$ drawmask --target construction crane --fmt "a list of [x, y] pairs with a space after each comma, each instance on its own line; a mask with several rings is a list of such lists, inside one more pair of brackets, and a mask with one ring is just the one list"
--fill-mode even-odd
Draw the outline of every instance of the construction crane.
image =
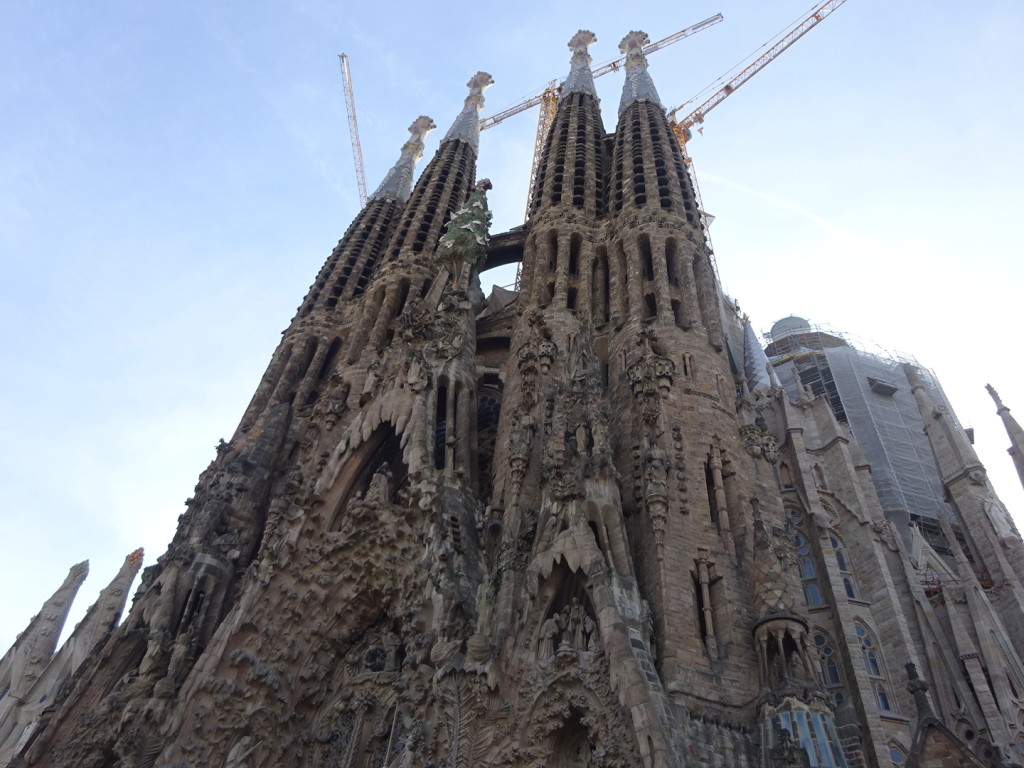
[[681, 150], [691, 180], [707, 243], [710, 249], [711, 243], [708, 228], [710, 220], [704, 209], [697, 180], [687, 148], [687, 143], [691, 137], [691, 129], [702, 124], [707, 114], [810, 30], [845, 2], [845, 0], [826, 0], [811, 10], [809, 14], [790, 29], [780, 35], [770, 48], [728, 81], [705, 101], [683, 118], [676, 118], [677, 114], [695, 101], [696, 97], [666, 113]]
[[[540, 94], [528, 98], [491, 116], [481, 119], [480, 129], [485, 130], [498, 124], [508, 118], [539, 105], [541, 107], [536, 134], [529, 188], [531, 197], [539, 166], [541, 155], [557, 109], [557, 101], [561, 86], [554, 79]], [[705, 29], [724, 20], [722, 14], [719, 13], [700, 22], [644, 47], [643, 52], [648, 55]], [[622, 56], [592, 69], [592, 76], [596, 78], [619, 69], [627, 57]], [[531, 200], [527, 200], [527, 211], [529, 211]]]
[[351, 144], [361, 207], [365, 207], [368, 199], [362, 151], [358, 131], [358, 126], [348, 58], [346, 54], [340, 54], [339, 59], [343, 79], [345, 100]]
[[[547, 94], [557, 96], [560, 87], [556, 81], [551, 81], [542, 93], [528, 98], [491, 116], [480, 119], [480, 129], [485, 130], [494, 126], [506, 119], [538, 105], [543, 107]], [[722, 21], [724, 17], [719, 13], [714, 16], [656, 42], [643, 47], [644, 54], [652, 53], [693, 34]], [[610, 72], [617, 71], [625, 60], [624, 55], [592, 69], [592, 76], [596, 78]]]
[[694, 99], [666, 113], [682, 146], [689, 140], [689, 131], [693, 126], [702, 124], [707, 114], [810, 30], [845, 2], [845, 0], [827, 0], [815, 8], [795, 26], [782, 34], [776, 42], [764, 53], [726, 83], [708, 99], [682, 119], [676, 120], [676, 114], [686, 108]]

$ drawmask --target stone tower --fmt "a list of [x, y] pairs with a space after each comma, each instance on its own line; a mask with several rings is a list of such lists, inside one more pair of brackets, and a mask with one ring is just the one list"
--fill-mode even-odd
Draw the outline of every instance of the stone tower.
[[[624, 37], [625, 81], [613, 133], [607, 134], [590, 71], [591, 32], [581, 31], [570, 41], [571, 63], [535, 182], [527, 226], [489, 238], [486, 180], [474, 183], [485, 72], [471, 78], [465, 106], [414, 186], [413, 168], [432, 122], [419, 117], [397, 163], [332, 252], [284, 336], [237, 430], [202, 476], [170, 548], [146, 573], [129, 617], [63, 689], [11, 765], [146, 768], [153, 766], [472, 766], [827, 767], [994, 764], [1023, 743], [1019, 539], [1014, 530], [977, 528], [977, 544], [940, 552], [912, 534], [909, 546], [885, 517], [856, 442], [820, 396], [788, 397], [736, 305], [720, 289], [691, 182], [644, 59], [642, 31]], [[962, 529], [990, 514], [991, 488], [952, 466], [966, 454], [951, 421], [929, 432]], [[485, 298], [478, 287], [481, 268], [521, 259], [522, 289]]]

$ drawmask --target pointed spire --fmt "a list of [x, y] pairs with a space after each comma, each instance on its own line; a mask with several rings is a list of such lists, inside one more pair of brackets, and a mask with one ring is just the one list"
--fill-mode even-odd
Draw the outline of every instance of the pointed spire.
[[436, 127], [432, 119], [426, 116], [419, 116], [409, 128], [411, 138], [403, 145], [399, 159], [386, 175], [376, 191], [371, 195], [369, 199], [394, 198], [403, 203], [407, 201], [412, 191], [415, 165], [423, 154], [425, 137]]
[[581, 29], [568, 41], [568, 46], [572, 52], [570, 71], [562, 86], [559, 102], [571, 93], [585, 93], [597, 98], [591, 67], [592, 59], [588, 51], [589, 46], [596, 42], [597, 38], [593, 32]]
[[483, 91], [495, 82], [488, 73], [480, 71], [476, 73], [466, 85], [471, 90], [465, 100], [463, 109], [443, 139], [442, 144], [449, 141], [460, 140], [467, 142], [476, 153], [479, 146], [479, 113], [484, 103]]
[[619, 48], [620, 52], [626, 55], [626, 76], [618, 112], [620, 117], [628, 106], [637, 101], [649, 101], [662, 106], [652, 79], [648, 72], [648, 67], [643, 48], [651, 42], [648, 35], [641, 31], [631, 31], [620, 43]]
[[30, 690], [41, 672], [50, 661], [75, 596], [88, 574], [88, 561], [84, 561], [73, 566], [60, 588], [44, 604], [41, 610], [15, 644], [16, 649], [11, 664], [10, 696], [19, 700]]
[[71, 658], [72, 671], [77, 668], [92, 649], [113, 626], [122, 613], [128, 597], [128, 590], [142, 566], [144, 551], [141, 547], [127, 555], [121, 568], [88, 611], [69, 638], [67, 644], [71, 649]]
[[748, 386], [751, 391], [772, 386], [769, 372], [771, 367], [767, 357], [753, 330], [749, 318], [744, 321], [743, 331], [744, 335], [744, 370]]
[[1012, 459], [1021, 482], [1024, 486], [1024, 429], [1010, 413], [1010, 409], [1004, 405], [995, 389], [990, 385], [985, 386], [992, 397], [997, 407], [997, 413], [1001, 418], [1010, 440], [1011, 444], [1008, 452]]

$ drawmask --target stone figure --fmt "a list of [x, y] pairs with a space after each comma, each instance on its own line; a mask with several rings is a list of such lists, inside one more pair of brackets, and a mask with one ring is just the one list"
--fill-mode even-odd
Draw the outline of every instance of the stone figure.
[[567, 609], [567, 632], [570, 638], [570, 642], [572, 647], [577, 650], [581, 650], [585, 649], [586, 645], [584, 638], [584, 610], [578, 599], [574, 597]]
[[585, 638], [587, 651], [596, 651], [599, 647], [599, 641], [596, 622], [588, 613], [583, 617], [583, 633]]
[[391, 485], [392, 475], [388, 462], [383, 462], [373, 475], [365, 495], [365, 501], [381, 504], [385, 504], [389, 502], [391, 497]]
[[561, 632], [558, 622], [554, 616], [549, 616], [542, 625], [540, 633], [540, 643], [538, 651], [538, 657], [542, 660], [548, 659], [554, 656], [558, 638]]

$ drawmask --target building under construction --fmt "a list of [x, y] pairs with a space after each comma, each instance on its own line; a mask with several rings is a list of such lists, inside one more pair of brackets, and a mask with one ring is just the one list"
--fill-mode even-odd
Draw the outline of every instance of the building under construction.
[[[918, 366], [871, 356], [794, 318], [775, 326], [767, 355], [718, 282], [692, 179], [648, 68], [642, 31], [626, 34], [623, 92], [608, 132], [590, 71], [593, 34], [582, 30], [570, 39], [571, 59], [537, 168], [526, 226], [490, 238], [486, 178], [474, 183], [487, 73], [473, 75], [464, 105], [421, 175], [414, 174], [431, 120], [415, 120], [398, 160], [331, 252], [285, 332], [235, 432], [202, 474], [168, 550], [146, 573], [124, 623], [99, 623], [73, 674], [45, 675], [52, 628], [75, 583], [72, 579], [0, 664], [2, 756], [18, 767], [432, 768], [1006, 768], [1024, 752], [1024, 546], [937, 386]], [[520, 290], [482, 295], [478, 272], [498, 259], [522, 260]]]
[[871, 476], [885, 515], [905, 534], [912, 521], [926, 538], [944, 554], [951, 555], [938, 519], [947, 519], [955, 532], [961, 536], [944, 495], [943, 486], [907, 372], [909, 366], [929, 396], [955, 419], [936, 376], [911, 358], [879, 350], [870, 352], [851, 343], [842, 332], [811, 325], [802, 318], [792, 316], [776, 322], [767, 336], [766, 354], [789, 397], [819, 396], [825, 399], [838, 422], [848, 425], [872, 470]]

